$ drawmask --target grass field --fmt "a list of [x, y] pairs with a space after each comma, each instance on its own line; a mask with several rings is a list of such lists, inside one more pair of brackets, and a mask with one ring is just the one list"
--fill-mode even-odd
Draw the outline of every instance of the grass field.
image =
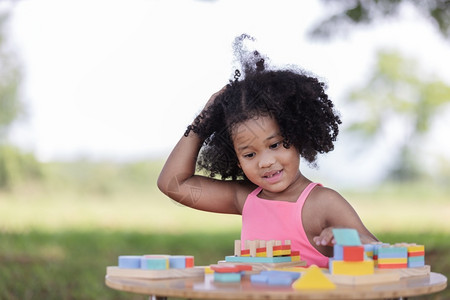
[[[146, 299], [146, 297], [111, 290], [104, 285], [105, 268], [109, 265], [117, 265], [117, 256], [125, 254], [164, 253], [171, 254], [190, 254], [195, 256], [197, 265], [211, 264], [233, 252], [233, 240], [239, 238], [240, 220], [238, 216], [218, 215], [197, 211], [175, 204], [156, 189], [156, 178], [160, 165], [152, 163], [118, 168], [108, 164], [92, 168], [91, 164], [63, 165], [49, 166], [49, 174], [44, 183], [38, 183], [22, 185], [9, 192], [0, 192], [0, 299]], [[353, 191], [342, 191], [343, 195], [350, 201], [372, 232], [384, 242], [414, 242], [426, 244], [426, 259], [434, 271], [450, 276], [450, 202], [448, 190], [422, 184], [401, 186], [395, 185], [363, 192]], [[449, 290], [423, 299], [450, 299]]]

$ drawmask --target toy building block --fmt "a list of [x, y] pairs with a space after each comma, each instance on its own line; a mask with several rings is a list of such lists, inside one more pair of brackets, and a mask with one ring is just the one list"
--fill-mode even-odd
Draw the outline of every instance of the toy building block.
[[235, 240], [234, 247], [234, 255], [236, 256], [240, 256], [241, 254], [241, 241], [239, 240]]
[[382, 247], [378, 249], [378, 265], [377, 265], [379, 269], [390, 269], [407, 268], [407, 248], [399, 245], [397, 246]]
[[141, 257], [141, 269], [156, 270], [162, 270], [169, 269], [169, 256], [167, 255], [145, 255]]
[[245, 250], [241, 250], [241, 255], [239, 256], [244, 257], [250, 257], [250, 249], [243, 249]]
[[282, 286], [290, 286], [294, 281], [300, 277], [300, 272], [276, 271], [263, 271], [259, 274], [251, 275], [249, 280], [253, 283]]
[[365, 244], [363, 245], [364, 249], [365, 255], [369, 258], [373, 259], [374, 253], [374, 245], [372, 244]]
[[306, 272], [297, 280], [291, 286], [296, 290], [326, 290], [335, 289], [336, 285], [325, 276], [322, 272], [319, 267], [313, 265], [308, 268]]
[[246, 271], [250, 271], [252, 270], [252, 266], [248, 265], [240, 265], [224, 264], [220, 264], [218, 265], [212, 265], [211, 264], [210, 269], [214, 271], [214, 281], [223, 282], [238, 282], [241, 280], [242, 272]]
[[169, 268], [179, 269], [183, 269], [186, 268], [186, 257], [184, 256], [170, 256], [169, 259]]
[[335, 244], [333, 247], [333, 259], [336, 260], [344, 260], [343, 250], [343, 246], [341, 245]]
[[250, 256], [252, 257], [256, 257], [257, 241], [255, 240], [250, 240], [252, 241], [247, 241], [248, 243], [248, 248], [250, 251]]
[[300, 251], [291, 251], [291, 260], [292, 262], [296, 262], [301, 260], [300, 255]]
[[344, 246], [357, 246], [361, 245], [361, 243], [359, 235], [357, 231], [358, 230], [347, 228], [334, 228], [332, 230], [336, 244]]
[[226, 283], [239, 282], [241, 281], [241, 273], [221, 273], [215, 272], [213, 276], [215, 282], [222, 282]]
[[356, 262], [351, 262], [341, 261], [330, 259], [329, 265], [330, 273], [338, 275], [368, 275], [374, 273], [374, 264], [373, 260], [367, 260]]
[[267, 257], [267, 251], [266, 247], [259, 247], [261, 248], [257, 248], [256, 251], [256, 257]]
[[354, 262], [363, 261], [365, 257], [364, 254], [364, 247], [362, 246], [344, 246], [343, 249], [343, 260], [345, 261]]
[[185, 256], [185, 268], [193, 268], [195, 264], [194, 261], [194, 256]]
[[140, 269], [141, 267], [141, 256], [131, 255], [124, 255], [118, 257], [118, 266], [119, 268], [134, 269]]
[[276, 243], [272, 240], [266, 242], [266, 255], [267, 257], [271, 257], [275, 256], [273, 254], [273, 248], [275, 244]]
[[420, 245], [412, 244], [414, 245], [409, 245], [407, 246], [408, 254], [408, 268], [414, 268], [421, 267], [425, 266], [425, 249], [424, 245]]

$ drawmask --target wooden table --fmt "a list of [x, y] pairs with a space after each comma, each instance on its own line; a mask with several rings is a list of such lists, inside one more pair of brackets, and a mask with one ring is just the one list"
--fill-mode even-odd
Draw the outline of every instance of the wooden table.
[[150, 295], [154, 298], [178, 297], [185, 298], [208, 299], [370, 299], [403, 298], [434, 293], [444, 290], [447, 285], [447, 278], [442, 274], [431, 272], [429, 276], [404, 278], [392, 283], [353, 286], [345, 285], [338, 285], [336, 290], [316, 291], [298, 291], [294, 290], [290, 287], [283, 287], [251, 284], [247, 276], [239, 283], [218, 283], [213, 281], [211, 273], [204, 276], [179, 279], [164, 279], [158, 280], [140, 279], [106, 276], [105, 281], [107, 286], [114, 289], [134, 293]]

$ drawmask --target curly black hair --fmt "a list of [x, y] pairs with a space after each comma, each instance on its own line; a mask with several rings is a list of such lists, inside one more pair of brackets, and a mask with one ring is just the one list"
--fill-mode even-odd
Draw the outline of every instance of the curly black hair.
[[280, 132], [284, 139], [283, 146], [287, 147], [294, 146], [299, 152], [301, 157], [314, 166], [318, 153], [325, 153], [333, 150], [341, 122], [339, 115], [334, 109], [334, 105], [325, 92], [326, 85], [318, 79], [295, 67], [275, 70], [268, 69], [267, 60], [259, 52], [243, 53], [242, 48], [242, 39], [250, 38], [246, 34], [237, 39], [235, 52], [241, 61], [242, 71], [236, 70], [235, 79], [228, 84], [223, 92], [217, 96], [213, 103], [198, 116], [185, 132], [186, 137], [192, 131], [205, 141], [197, 161], [197, 167], [199, 171], [205, 170], [208, 175], [212, 177], [220, 175], [222, 179], [247, 179], [238, 165], [238, 159], [233, 146], [232, 137], [233, 128], [245, 121], [258, 116], [270, 116], [276, 120], [280, 128]]

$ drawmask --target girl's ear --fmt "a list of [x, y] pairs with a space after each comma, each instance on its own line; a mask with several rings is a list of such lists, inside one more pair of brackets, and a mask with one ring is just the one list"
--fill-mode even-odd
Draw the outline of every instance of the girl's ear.
[[241, 170], [242, 168], [239, 162], [238, 161], [237, 165]]

